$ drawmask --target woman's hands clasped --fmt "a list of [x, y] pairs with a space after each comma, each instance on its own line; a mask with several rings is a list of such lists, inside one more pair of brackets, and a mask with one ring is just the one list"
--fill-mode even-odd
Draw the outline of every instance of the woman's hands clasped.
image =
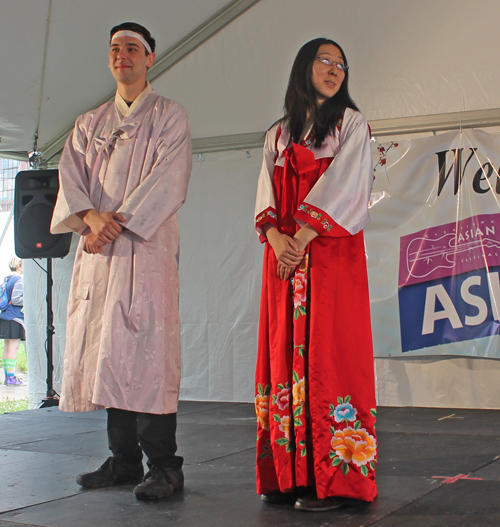
[[268, 241], [273, 249], [278, 260], [277, 273], [280, 278], [287, 281], [294, 272], [296, 267], [301, 264], [305, 254], [305, 250], [307, 246], [312, 240], [318, 236], [318, 232], [306, 223], [299, 229], [293, 238], [285, 234], [281, 234], [272, 224], [268, 223], [263, 226]]
[[284, 280], [288, 280], [296, 268], [301, 262], [305, 253], [305, 250], [300, 250], [296, 240], [293, 238], [285, 234], [281, 234], [274, 226], [269, 226], [266, 231], [267, 239], [273, 249], [278, 262], [277, 271], [278, 276]]

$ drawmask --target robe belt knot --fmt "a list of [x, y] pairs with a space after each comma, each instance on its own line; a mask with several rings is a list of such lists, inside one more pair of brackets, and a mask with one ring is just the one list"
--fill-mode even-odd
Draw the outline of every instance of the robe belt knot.
[[292, 143], [292, 145], [285, 149], [282, 155], [285, 157], [285, 163], [289, 162], [296, 174], [302, 174], [316, 169], [316, 163], [314, 154], [309, 149], [295, 143]]

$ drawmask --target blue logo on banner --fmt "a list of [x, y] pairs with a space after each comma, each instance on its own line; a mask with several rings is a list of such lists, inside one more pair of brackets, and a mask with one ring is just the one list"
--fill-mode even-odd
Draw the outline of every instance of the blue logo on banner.
[[460, 274], [443, 277], [434, 280], [412, 284], [399, 288], [399, 305], [402, 348], [403, 352], [449, 343], [463, 341], [500, 334], [500, 267], [491, 267]]

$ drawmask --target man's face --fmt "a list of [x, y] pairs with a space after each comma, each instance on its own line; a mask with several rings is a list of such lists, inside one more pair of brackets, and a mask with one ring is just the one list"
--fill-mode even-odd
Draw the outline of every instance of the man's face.
[[153, 66], [155, 55], [153, 52], [146, 56], [146, 51], [144, 46], [137, 38], [126, 36], [122, 36], [113, 39], [110, 47], [109, 56], [109, 67], [113, 75], [117, 82], [126, 85], [134, 84], [136, 82], [146, 78], [147, 68]]

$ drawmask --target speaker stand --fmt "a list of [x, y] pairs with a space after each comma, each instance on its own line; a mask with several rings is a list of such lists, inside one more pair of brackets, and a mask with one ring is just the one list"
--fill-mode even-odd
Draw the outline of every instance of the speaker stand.
[[47, 381], [46, 379], [47, 389], [46, 396], [42, 401], [40, 408], [44, 408], [58, 406], [59, 402], [59, 398], [53, 387], [53, 337], [54, 333], [52, 303], [52, 259], [47, 257], [47, 293], [46, 297], [47, 309], [47, 324], [46, 328], [47, 342], [47, 348], [46, 352], [47, 358]]

